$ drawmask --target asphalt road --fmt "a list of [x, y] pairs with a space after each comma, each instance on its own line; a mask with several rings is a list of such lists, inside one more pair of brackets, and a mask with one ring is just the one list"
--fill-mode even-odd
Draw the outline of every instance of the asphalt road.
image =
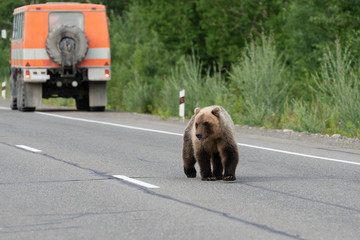
[[161, 120], [157, 117], [119, 112], [96, 113], [57, 109], [41, 109], [37, 112], [27, 113], [9, 110], [7, 101], [0, 100], [0, 239], [300, 239], [360, 239], [360, 145], [356, 144], [343, 146], [338, 140], [325, 144], [315, 139], [293, 139], [237, 129], [236, 138], [239, 144], [240, 160], [236, 174], [238, 179], [234, 182], [204, 182], [199, 178], [187, 179], [183, 172], [181, 159], [182, 135], [185, 124], [180, 120]]

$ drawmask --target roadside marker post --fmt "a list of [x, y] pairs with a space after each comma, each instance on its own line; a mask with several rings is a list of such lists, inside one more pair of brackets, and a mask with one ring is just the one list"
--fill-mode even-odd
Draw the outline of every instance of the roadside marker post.
[[1, 93], [2, 98], [4, 98], [5, 100], [6, 94], [5, 96], [6, 91], [5, 93], [6, 89], [6, 82], [2, 82], [2, 95]]
[[184, 89], [180, 91], [179, 94], [180, 99], [179, 108], [179, 116], [183, 118], [183, 122], [185, 118], [185, 89]]

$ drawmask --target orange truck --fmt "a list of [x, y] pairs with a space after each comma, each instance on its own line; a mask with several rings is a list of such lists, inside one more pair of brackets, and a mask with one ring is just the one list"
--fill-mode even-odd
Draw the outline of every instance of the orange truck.
[[107, 104], [107, 92], [106, 83], [111, 79], [111, 68], [110, 45], [106, 12], [105, 6], [97, 4], [69, 3], [46, 3], [23, 6], [15, 9], [11, 42], [10, 71], [10, 86], [11, 108], [23, 111], [33, 111], [40, 105], [43, 98], [47, 99], [52, 97], [75, 98], [77, 110], [104, 111]]

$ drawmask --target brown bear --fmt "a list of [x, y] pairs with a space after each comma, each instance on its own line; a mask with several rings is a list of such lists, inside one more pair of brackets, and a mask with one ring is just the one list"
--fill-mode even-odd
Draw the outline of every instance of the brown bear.
[[183, 137], [183, 150], [182, 154], [184, 170], [185, 173], [188, 178], [192, 178], [196, 177], [195, 163], [199, 163], [201, 179], [203, 180], [212, 181], [218, 180], [231, 181], [236, 180], [235, 172], [239, 159], [238, 148], [234, 138], [233, 129], [234, 125], [230, 116], [222, 106], [209, 106], [202, 109], [198, 108], [194, 109], [194, 114], [185, 129]]

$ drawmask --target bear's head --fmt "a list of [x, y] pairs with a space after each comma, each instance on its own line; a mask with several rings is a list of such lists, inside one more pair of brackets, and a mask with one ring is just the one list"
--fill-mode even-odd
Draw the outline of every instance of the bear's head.
[[219, 134], [220, 124], [220, 109], [219, 107], [216, 107], [212, 108], [205, 108], [203, 109], [197, 108], [194, 110], [195, 118], [194, 122], [195, 132], [196, 137], [198, 138], [200, 142], [201, 142], [209, 138], [215, 137]]

